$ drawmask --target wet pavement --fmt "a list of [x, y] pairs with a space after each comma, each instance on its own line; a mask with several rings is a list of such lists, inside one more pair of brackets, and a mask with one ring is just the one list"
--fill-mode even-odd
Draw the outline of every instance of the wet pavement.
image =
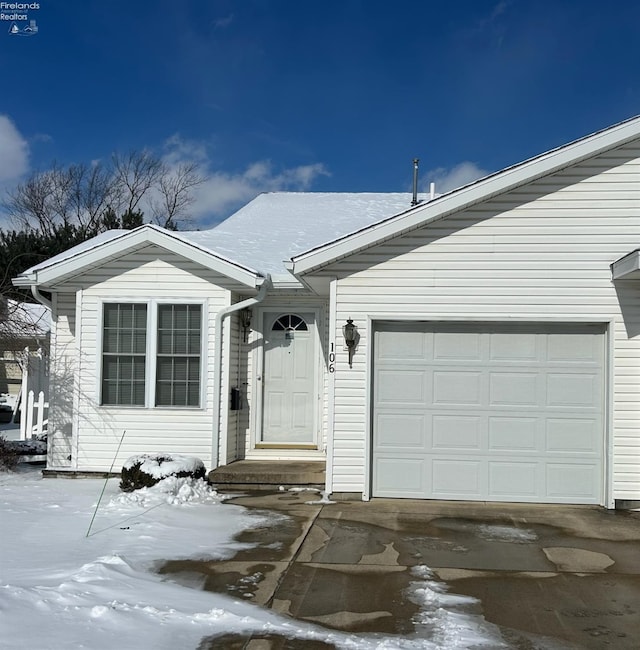
[[[344, 501], [333, 504], [308, 504], [319, 496], [309, 492], [264, 493], [234, 497], [230, 502], [256, 510], [281, 513], [273, 525], [261, 525], [237, 538], [252, 546], [221, 562], [169, 561], [160, 570], [167, 578], [192, 586], [223, 593], [267, 607], [291, 617], [340, 631], [431, 638], [424, 600], [416, 597], [416, 571], [428, 566], [430, 580], [446, 589], [447, 595], [465, 597], [467, 613], [496, 626], [500, 647], [522, 650], [571, 648], [629, 650], [640, 649], [640, 512], [609, 511], [589, 506], [561, 506], [375, 499], [369, 502]], [[212, 648], [286, 649], [311, 648], [310, 643], [276, 637], [230, 637], [204, 640], [200, 650]], [[318, 648], [333, 647], [320, 642]]]

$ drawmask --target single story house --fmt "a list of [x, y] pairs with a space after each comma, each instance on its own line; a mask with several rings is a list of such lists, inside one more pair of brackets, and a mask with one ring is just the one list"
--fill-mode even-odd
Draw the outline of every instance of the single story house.
[[47, 466], [62, 471], [104, 471], [133, 454], [163, 450], [197, 455], [211, 468], [241, 460], [325, 462], [328, 492], [373, 497], [616, 505], [640, 499], [640, 120], [636, 117], [414, 206], [408, 194], [272, 193], [261, 195], [214, 229], [195, 232], [170, 232], [149, 224], [130, 231], [110, 231], [24, 272], [13, 281], [52, 306], [50, 445]]

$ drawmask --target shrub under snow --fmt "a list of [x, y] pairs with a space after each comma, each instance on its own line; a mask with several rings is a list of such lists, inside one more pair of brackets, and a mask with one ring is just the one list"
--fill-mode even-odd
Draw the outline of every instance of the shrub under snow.
[[203, 462], [195, 457], [164, 453], [155, 454], [142, 454], [130, 457], [125, 463], [122, 469], [120, 487], [122, 491], [128, 492], [147, 487], [151, 487], [167, 477], [173, 476], [178, 478], [189, 477], [202, 480], [205, 476], [205, 468]]

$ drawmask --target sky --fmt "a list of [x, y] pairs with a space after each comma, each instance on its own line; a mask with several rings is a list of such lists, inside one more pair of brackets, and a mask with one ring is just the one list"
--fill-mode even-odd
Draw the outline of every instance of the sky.
[[[12, 10], [0, 1], [0, 55], [2, 62], [0, 101], [0, 191], [4, 192], [55, 162], [66, 164], [107, 160], [113, 152], [148, 149], [170, 162], [196, 162], [206, 180], [198, 190], [191, 210], [200, 227], [216, 223], [263, 191], [411, 192], [412, 158], [419, 158], [421, 190], [434, 180], [438, 191], [445, 191], [601, 129], [640, 113], [640, 2], [625, 0], [385, 0], [144, 0], [40, 0], [29, 10]], [[30, 20], [36, 20], [37, 34], [23, 32]], [[6, 20], [14, 12], [28, 20]]]

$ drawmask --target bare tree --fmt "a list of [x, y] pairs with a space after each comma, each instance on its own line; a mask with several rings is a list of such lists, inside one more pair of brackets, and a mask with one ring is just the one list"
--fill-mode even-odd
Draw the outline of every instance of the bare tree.
[[160, 181], [164, 172], [164, 166], [162, 162], [148, 151], [131, 151], [126, 157], [115, 152], [112, 157], [113, 174], [118, 196], [123, 203], [119, 207], [122, 212], [134, 212], [139, 209], [140, 202]]
[[42, 346], [46, 343], [49, 326], [49, 319], [45, 309], [39, 306], [8, 299], [0, 295], [0, 354], [8, 351], [15, 352], [21, 352], [26, 345]]
[[205, 180], [198, 172], [198, 167], [196, 163], [182, 163], [173, 169], [163, 164], [159, 178], [156, 195], [151, 201], [151, 206], [154, 219], [158, 225], [170, 229], [176, 229], [180, 221], [187, 221], [185, 214], [189, 206], [193, 201], [193, 190]]
[[147, 150], [132, 151], [125, 155], [114, 153], [108, 163], [99, 162], [64, 166], [54, 163], [49, 170], [32, 174], [27, 180], [6, 196], [2, 206], [18, 229], [33, 229], [50, 236], [61, 228], [74, 227], [86, 238], [108, 229], [139, 223], [139, 219], [130, 219], [131, 215], [140, 215], [147, 206], [153, 220], [164, 227], [176, 229], [180, 220], [186, 220], [186, 211], [192, 200], [192, 191], [204, 180], [198, 173], [196, 164], [182, 164], [172, 168]]
[[107, 210], [112, 207], [117, 197], [115, 183], [111, 171], [99, 163], [89, 165], [81, 164], [64, 167], [54, 162], [50, 170], [35, 173], [13, 191], [8, 193], [3, 205], [14, 223], [20, 228], [36, 229], [45, 234], [52, 235], [57, 228], [73, 225], [89, 236], [98, 231], [100, 220]]

